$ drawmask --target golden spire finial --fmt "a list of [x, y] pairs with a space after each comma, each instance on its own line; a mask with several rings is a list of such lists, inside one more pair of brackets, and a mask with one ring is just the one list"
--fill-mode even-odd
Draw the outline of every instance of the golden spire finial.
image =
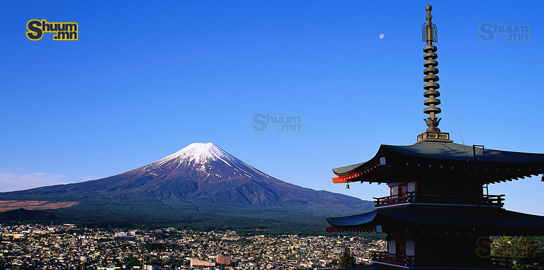
[[425, 83], [423, 87], [426, 91], [424, 92], [423, 96], [427, 98], [424, 102], [424, 106], [428, 106], [422, 111], [430, 116], [428, 118], [424, 119], [428, 127], [424, 133], [418, 136], [418, 142], [424, 140], [432, 139], [445, 140], [449, 140], [449, 134], [441, 132], [438, 126], [441, 119], [436, 117], [436, 114], [441, 113], [441, 108], [435, 107], [441, 103], [438, 98], [441, 94], [436, 90], [440, 87], [438, 83], [439, 77], [435, 74], [438, 74], [438, 63], [436, 60], [438, 56], [435, 52], [437, 51], [437, 47], [433, 45], [433, 42], [437, 42], [437, 31], [436, 27], [432, 22], [432, 17], [431, 13], [432, 7], [429, 3], [426, 7], [427, 14], [426, 17], [427, 23], [424, 23], [422, 27], [422, 40], [428, 44], [423, 49], [425, 62], [422, 64], [425, 68], [423, 72], [425, 75], [423, 79]]
[[426, 17], [427, 21], [426, 26], [424, 23], [424, 29], [426, 33], [426, 38], [427, 46], [424, 47], [423, 51], [425, 52], [424, 57], [424, 74], [426, 75], [424, 78], [425, 84], [423, 89], [428, 90], [424, 93], [424, 97], [429, 98], [424, 101], [424, 105], [429, 106], [424, 109], [424, 113], [429, 114], [429, 118], [425, 119], [428, 127], [427, 131], [440, 132], [438, 126], [440, 118], [436, 119], [436, 114], [440, 114], [441, 110], [435, 106], [440, 104], [440, 100], [435, 99], [441, 95], [437, 90], [440, 86], [436, 82], [440, 79], [435, 75], [439, 72], [437, 68], [438, 62], [434, 59], [438, 58], [436, 53], [437, 47], [432, 45], [432, 41], [436, 41], [436, 26], [431, 22], [432, 18], [431, 12], [432, 8], [431, 4], [426, 6], [427, 15]]

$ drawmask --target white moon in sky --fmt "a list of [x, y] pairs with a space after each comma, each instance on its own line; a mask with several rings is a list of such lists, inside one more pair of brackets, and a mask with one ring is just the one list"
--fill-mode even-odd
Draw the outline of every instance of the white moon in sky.
[[384, 34], [380, 34], [379, 38], [382, 39], [383, 39], [385, 35]]

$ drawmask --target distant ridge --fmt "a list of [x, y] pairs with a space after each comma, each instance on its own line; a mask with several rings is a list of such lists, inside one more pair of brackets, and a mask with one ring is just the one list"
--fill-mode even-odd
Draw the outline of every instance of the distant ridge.
[[242, 221], [247, 220], [249, 224], [255, 225], [253, 219], [276, 220], [280, 218], [288, 220], [319, 220], [331, 213], [338, 214], [360, 213], [362, 209], [373, 210], [373, 204], [356, 198], [325, 191], [318, 191], [294, 185], [277, 179], [243, 162], [212, 143], [193, 143], [179, 151], [152, 163], [124, 173], [105, 178], [72, 184], [43, 187], [14, 192], [0, 193], [0, 201], [16, 200], [24, 207], [24, 201], [72, 202], [72, 207], [47, 210], [63, 218], [91, 222], [110, 220], [114, 221], [181, 223], [194, 223], [209, 221], [220, 222], [226, 220]]
[[35, 210], [26, 210], [21, 208], [19, 209], [11, 210], [3, 212], [0, 212], [0, 222], [27, 221], [48, 221], [60, 219], [53, 214], [41, 211]]

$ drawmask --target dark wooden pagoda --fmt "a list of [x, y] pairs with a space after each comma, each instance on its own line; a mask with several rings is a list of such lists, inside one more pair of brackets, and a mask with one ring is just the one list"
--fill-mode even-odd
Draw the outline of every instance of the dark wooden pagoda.
[[388, 251], [373, 253], [373, 265], [367, 269], [489, 269], [509, 267], [503, 259], [490, 257], [490, 236], [507, 235], [544, 235], [544, 217], [510, 211], [503, 209], [504, 195], [488, 195], [487, 184], [514, 180], [544, 174], [544, 154], [514, 152], [486, 149], [482, 146], [469, 146], [453, 143], [447, 132], [441, 132], [438, 126], [440, 119], [435, 116], [441, 112], [439, 108], [438, 76], [436, 48], [432, 43], [436, 41], [436, 26], [432, 24], [431, 5], [426, 8], [427, 14], [427, 23], [423, 25], [424, 40], [427, 44], [424, 48], [424, 81], [425, 113], [430, 115], [425, 121], [428, 127], [425, 132], [417, 136], [417, 142], [413, 145], [403, 146], [381, 145], [376, 155], [368, 161], [332, 170], [338, 176], [332, 179], [334, 183], [366, 182], [388, 184], [391, 195], [375, 199], [376, 210], [353, 216], [328, 218], [330, 232], [353, 231], [375, 231], [387, 233]]

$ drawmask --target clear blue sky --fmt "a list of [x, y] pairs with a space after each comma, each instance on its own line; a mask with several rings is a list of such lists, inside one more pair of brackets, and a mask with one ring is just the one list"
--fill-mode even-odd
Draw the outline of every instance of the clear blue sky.
[[[62, 183], [79, 182], [118, 174], [158, 160], [194, 142], [212, 142], [247, 163], [279, 179], [305, 187], [342, 193], [368, 200], [389, 193], [385, 185], [353, 184], [350, 189], [332, 183], [332, 168], [363, 162], [374, 156], [380, 144], [410, 145], [425, 128], [423, 109], [423, 79], [421, 27], [425, 20], [427, 1], [311, 1], [12, 1], [2, 4], [0, 30], [1, 54], [0, 71], [0, 192]], [[432, 1], [434, 22], [437, 26], [442, 109], [440, 129], [450, 133], [456, 143], [481, 144], [493, 149], [543, 153], [544, 78], [543, 1]], [[544, 186], [539, 177], [490, 186], [491, 194], [506, 194], [506, 208], [544, 215], [542, 196]], [[30, 41], [25, 35], [27, 22], [32, 19], [46, 19], [50, 22], [78, 22], [79, 41], [54, 41], [49, 33], [39, 41]], [[503, 25], [526, 25], [530, 27], [529, 42], [506, 42], [503, 34], [488, 42], [481, 42], [479, 26], [485, 21]], [[260, 133], [251, 128], [254, 113], [301, 116], [301, 133], [278, 133], [275, 125]], [[453, 105], [457, 111], [458, 127]]]

